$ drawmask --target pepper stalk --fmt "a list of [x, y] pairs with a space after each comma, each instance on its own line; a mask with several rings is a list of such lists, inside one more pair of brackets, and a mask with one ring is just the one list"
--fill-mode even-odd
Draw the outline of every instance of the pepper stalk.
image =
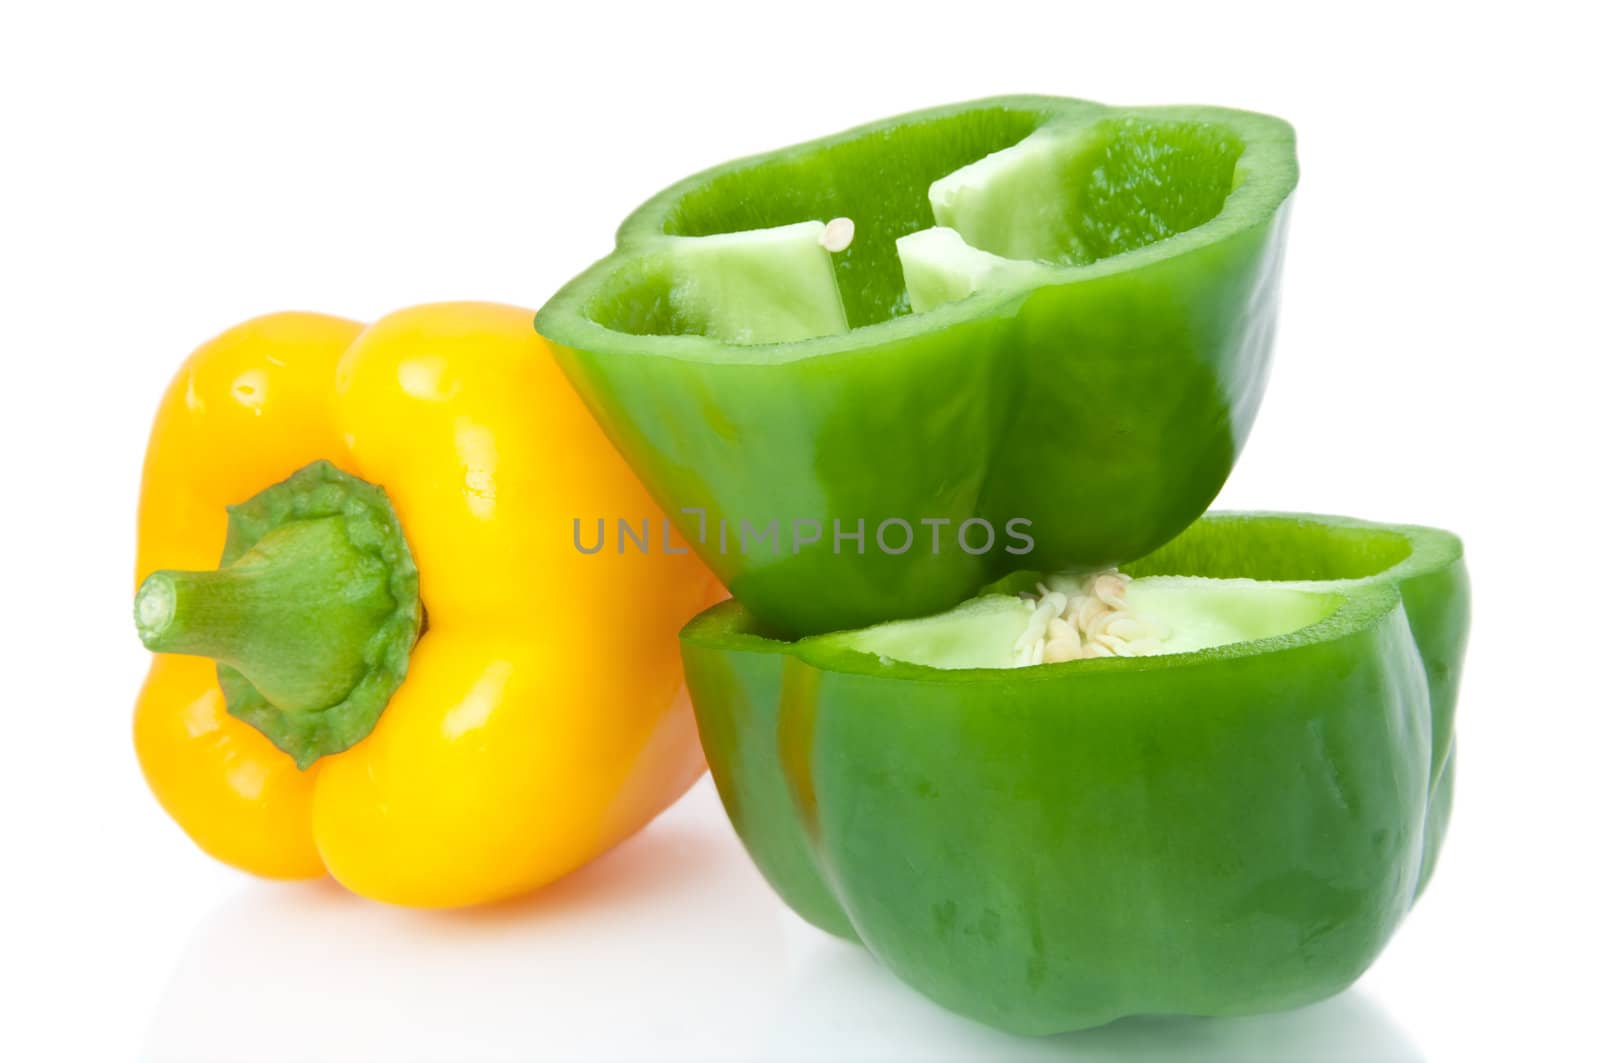
[[213, 657], [229, 713], [257, 728], [304, 769], [321, 757], [346, 750], [368, 734], [404, 678], [423, 620], [417, 572], [398, 519], [383, 490], [319, 460], [229, 511], [229, 534], [219, 568], [209, 571], [160, 570], [146, 577], [135, 598], [135, 621], [141, 641], [151, 651]]

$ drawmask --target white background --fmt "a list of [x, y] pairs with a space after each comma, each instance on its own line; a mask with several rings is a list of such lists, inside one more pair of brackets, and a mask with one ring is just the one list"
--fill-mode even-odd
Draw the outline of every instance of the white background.
[[[865, 4], [602, 7], [278, 3], [249, 8], [7, 3], [0, 18], [0, 623], [5, 695], [1, 698], [0, 1057], [108, 1060], [884, 1057], [1545, 1059], [1592, 1053], [1596, 990], [1594, 763], [1600, 755], [1595, 660], [1597, 159], [1593, 32], [1533, 2], [1473, 16], [1471, 6], [1118, 4], [916, 4], [893, 14]], [[130, 706], [146, 660], [130, 625], [133, 518], [143, 437], [165, 379], [193, 346], [241, 318], [286, 307], [370, 317], [413, 302], [470, 297], [533, 305], [607, 248], [622, 214], [660, 187], [703, 166], [921, 106], [1004, 92], [1072, 94], [1119, 103], [1202, 102], [1265, 110], [1297, 124], [1302, 159], [1274, 375], [1256, 430], [1221, 503], [1440, 524], [1464, 535], [1475, 585], [1475, 625], [1460, 707], [1460, 783], [1453, 827], [1435, 883], [1382, 958], [1352, 992], [1303, 1012], [1240, 1022], [1130, 1024], [1055, 1042], [1010, 1041], [944, 1014], [897, 986], [862, 953], [825, 939], [783, 912], [744, 859], [706, 786], [627, 846], [542, 896], [487, 912], [438, 916], [383, 909], [327, 887], [259, 884], [210, 862], [165, 818], [142, 784], [130, 744]]]

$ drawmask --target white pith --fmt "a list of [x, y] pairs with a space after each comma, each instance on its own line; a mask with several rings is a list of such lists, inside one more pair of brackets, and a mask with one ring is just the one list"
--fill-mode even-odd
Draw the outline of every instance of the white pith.
[[1019, 667], [1097, 657], [1131, 657], [1158, 653], [1172, 630], [1155, 618], [1141, 617], [1129, 607], [1126, 596], [1131, 579], [1113, 569], [1076, 577], [1064, 574], [1053, 575], [1036, 585], [1037, 595], [1022, 595], [1024, 601], [1032, 601], [1035, 607], [1014, 646], [1014, 666]]
[[1009, 669], [1096, 659], [1191, 653], [1229, 644], [1277, 638], [1322, 620], [1338, 608], [1342, 597], [1320, 585], [1295, 585], [1238, 578], [1224, 579], [1166, 575], [1134, 578], [1111, 570], [1049, 576], [1029, 594], [986, 594], [939, 615], [887, 623], [837, 636], [843, 644], [886, 661], [900, 661], [942, 669]]
[[828, 223], [809, 221], [771, 228], [693, 237], [671, 237], [673, 276], [669, 298], [680, 315], [698, 324], [705, 334], [736, 344], [789, 342], [847, 331], [849, 327], [833, 264], [831, 244], [848, 244], [855, 230], [848, 218]]
[[958, 301], [978, 292], [1001, 286], [1019, 286], [1047, 279], [1049, 267], [1036, 262], [1007, 259], [972, 247], [953, 228], [934, 226], [897, 239], [896, 244], [910, 306], [914, 312], [925, 312], [950, 302]]

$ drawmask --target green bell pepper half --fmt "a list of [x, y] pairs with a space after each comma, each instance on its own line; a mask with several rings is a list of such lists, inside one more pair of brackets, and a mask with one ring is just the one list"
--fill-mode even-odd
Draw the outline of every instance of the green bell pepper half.
[[1074, 661], [1029, 667], [945, 670], [863, 652], [861, 631], [780, 642], [736, 600], [713, 607], [686, 626], [680, 639], [702, 740], [722, 801], [753, 860], [783, 899], [811, 924], [864, 945], [905, 982], [950, 1009], [1012, 1032], [1049, 1035], [1144, 1012], [1228, 1016], [1292, 1007], [1337, 993], [1367, 969], [1429, 879], [1445, 829], [1454, 771], [1453, 717], [1468, 620], [1468, 584], [1459, 541], [1446, 531], [1279, 513], [1209, 515], [1125, 573], [1256, 579], [1327, 596], [1321, 620], [1277, 636], [1173, 655]]
[[[709, 170], [662, 191], [621, 224], [615, 252], [569, 283], [538, 313], [537, 326], [614, 443], [719, 577], [771, 629], [793, 637], [944, 610], [1008, 571], [1109, 565], [1150, 552], [1200, 516], [1229, 474], [1255, 416], [1267, 373], [1289, 203], [1298, 175], [1291, 127], [1269, 116], [1207, 107], [1114, 108], [1072, 99], [1010, 96], [922, 111]], [[838, 254], [817, 247], [823, 221], [850, 218], [855, 236]]]

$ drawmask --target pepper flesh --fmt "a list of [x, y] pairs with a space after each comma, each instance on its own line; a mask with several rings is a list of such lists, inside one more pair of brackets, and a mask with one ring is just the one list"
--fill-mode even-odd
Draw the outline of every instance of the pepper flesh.
[[[1304, 1004], [1342, 990], [1370, 964], [1431, 876], [1448, 816], [1453, 769], [1453, 713], [1467, 623], [1467, 582], [1458, 540], [1435, 530], [1291, 515], [1221, 514], [1201, 520], [1162, 551], [1125, 567], [1132, 576], [1174, 575], [1271, 580], [1338, 600], [1333, 614], [1291, 633], [1192, 653], [944, 671], [884, 657], [862, 631], [779, 642], [735, 601], [716, 606], [691, 623], [680, 637], [707, 758], [731, 819], [758, 867], [795, 911], [818, 927], [863, 944], [902, 979], [950, 1009], [1015, 1032], [1042, 1034], [1092, 1026], [1132, 1013], [1245, 1014]], [[996, 587], [1011, 592], [1033, 582], [1023, 574]]]
[[[157, 654], [135, 712], [135, 742], [146, 779], [163, 806], [207, 853], [252, 873], [285, 879], [331, 874], [356, 893], [404, 905], [449, 906], [488, 901], [525, 891], [569, 871], [639, 828], [686, 789], [704, 767], [669, 633], [717, 594], [713, 578], [692, 556], [580, 555], [571, 546], [572, 519], [659, 512], [576, 398], [533, 329], [531, 311], [499, 305], [462, 303], [416, 307], [370, 325], [314, 314], [271, 314], [231, 329], [196, 351], [168, 388], [150, 437], [140, 506], [137, 578], [160, 569], [209, 570], [223, 553], [228, 507], [321, 460], [386, 490], [419, 569], [428, 625], [412, 651], [405, 678], [364, 740], [303, 770], [255, 729], [229, 714], [212, 660]], [[627, 601], [633, 666], [619, 670], [605, 648], [615, 643], [618, 601]]]
[[[792, 636], [941, 611], [1020, 563], [1041, 570], [1110, 565], [1151, 551], [1204, 511], [1230, 471], [1255, 415], [1266, 375], [1290, 194], [1297, 179], [1292, 130], [1272, 117], [1208, 108], [1115, 109], [1076, 100], [1016, 96], [920, 112], [704, 172], [662, 192], [622, 223], [616, 252], [561, 290], [536, 322], [613, 441], [726, 584], [771, 629]], [[833, 259], [849, 330], [786, 342], [735, 343], [682, 309], [683, 241], [844, 217], [853, 221], [854, 239]], [[975, 293], [913, 314], [896, 241], [935, 228], [934, 183], [1039, 136], [1045, 147], [990, 178], [1022, 181], [1038, 202], [1005, 195], [950, 195], [948, 221], [967, 228], [975, 256], [1051, 254], [1050, 262], [1008, 258], [1018, 269], [980, 269]], [[1022, 520], [1034, 546], [1019, 557], [1003, 529]], [[956, 538], [967, 521], [986, 521], [999, 540], [985, 551], [981, 525], [971, 525], [967, 550]], [[1049, 246], [1016, 243], [1015, 233], [1053, 232]], [[892, 521], [906, 521], [916, 538], [903, 552]], [[1037, 207], [1047, 225], [1004, 214]], [[887, 526], [887, 549], [873, 540]]]

